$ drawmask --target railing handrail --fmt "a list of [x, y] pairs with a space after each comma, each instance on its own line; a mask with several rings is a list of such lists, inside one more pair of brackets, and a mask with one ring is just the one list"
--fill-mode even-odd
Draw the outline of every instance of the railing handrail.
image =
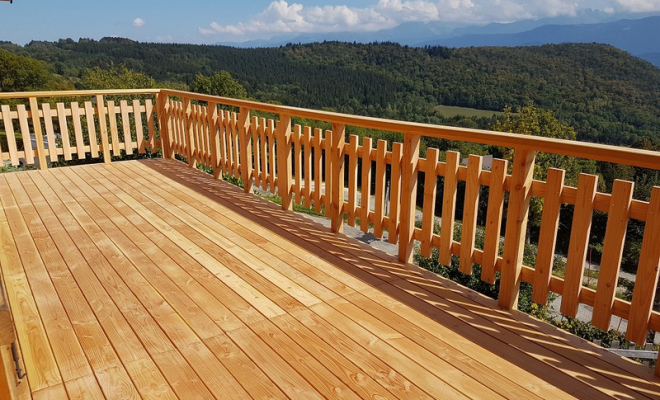
[[101, 95], [117, 95], [162, 94], [170, 96], [193, 97], [197, 100], [215, 102], [227, 105], [253, 109], [334, 123], [409, 134], [506, 147], [531, 150], [608, 162], [652, 169], [660, 169], [660, 152], [648, 150], [561, 139], [522, 135], [511, 133], [402, 121], [316, 110], [230, 98], [169, 89], [111, 89], [109, 90], [76, 90], [20, 92], [0, 92], [0, 99], [18, 98], [69, 97], [77, 97]]
[[32, 97], [36, 98], [53, 97], [78, 97], [102, 95], [132, 95], [155, 94], [159, 94], [163, 89], [111, 89], [109, 90], [74, 90], [52, 91], [13, 92], [0, 92], [0, 99], [24, 98], [28, 98]]
[[169, 96], [192, 97], [197, 100], [215, 102], [231, 106], [243, 107], [253, 109], [334, 123], [410, 134], [454, 140], [513, 148], [530, 150], [596, 160], [652, 169], [660, 169], [660, 152], [594, 143], [516, 134], [511, 133], [436, 125], [413, 122], [401, 121], [315, 110], [208, 95], [176, 90], [162, 89], [161, 93]]

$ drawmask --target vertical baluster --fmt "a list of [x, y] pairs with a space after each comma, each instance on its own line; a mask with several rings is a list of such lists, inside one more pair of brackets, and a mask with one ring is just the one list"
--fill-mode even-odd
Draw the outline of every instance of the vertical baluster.
[[371, 181], [371, 163], [372, 141], [371, 137], [364, 137], [362, 145], [362, 165], [361, 186], [360, 227], [363, 232], [368, 232], [369, 226], [370, 199]]
[[9, 105], [2, 105], [1, 108], [3, 116], [4, 127], [7, 139], [8, 145], [8, 149], [12, 165], [16, 166], [20, 165], [15, 134], [13, 125], [13, 121], [11, 117], [11, 111]]
[[504, 186], [507, 175], [508, 161], [495, 158], [492, 165], [489, 186], [489, 192], [487, 212], [487, 217], [482, 265], [481, 280], [494, 285], [496, 274], [496, 264], [499, 254], [501, 226], [502, 222], [504, 197]]
[[71, 110], [72, 120], [74, 127], [74, 134], [76, 142], [76, 146], [77, 154], [78, 159], [85, 159], [85, 153], [84, 148], [85, 144], [83, 138], [82, 132], [81, 117], [81, 111], [77, 102], [71, 102]]
[[401, 186], [401, 168], [403, 148], [402, 143], [396, 142], [392, 144], [392, 153], [390, 195], [389, 202], [390, 206], [389, 211], [388, 239], [390, 243], [394, 244], [397, 243], [400, 212]]
[[276, 191], [276, 159], [275, 136], [276, 136], [275, 129], [275, 123], [272, 119], [268, 121], [268, 126], [266, 130], [266, 134], [268, 139], [268, 159], [269, 163], [268, 180], [270, 186], [270, 190], [273, 195]]
[[459, 270], [468, 275], [472, 273], [473, 255], [475, 247], [475, 238], [479, 198], [480, 186], [480, 177], [482, 169], [482, 162], [483, 158], [479, 156], [470, 155], [468, 159], [468, 169], [467, 174], [463, 216]]
[[222, 179], [222, 172], [219, 162], [220, 157], [219, 153], [220, 147], [218, 127], [218, 110], [217, 103], [213, 102], [209, 102], [208, 106], [209, 110], [209, 131], [210, 141], [211, 163], [213, 174], [215, 179]]
[[376, 154], [375, 194], [374, 201], [375, 201], [374, 214], [374, 235], [379, 238], [381, 238], [383, 234], [383, 225], [385, 201], [386, 168], [387, 140], [378, 140]]
[[247, 134], [252, 136], [252, 142], [253, 164], [254, 168], [252, 174], [254, 178], [254, 184], [260, 187], [260, 150], [258, 128], [258, 119], [255, 115], [251, 119], [251, 124]]
[[291, 163], [292, 159], [291, 142], [291, 116], [287, 115], [280, 115], [280, 120], [277, 126], [277, 147], [276, 152], [278, 164], [277, 171], [279, 195], [282, 201], [282, 209], [287, 210], [292, 210], [292, 205], [291, 186], [292, 176]]
[[437, 178], [436, 169], [438, 164], [439, 150], [434, 148], [428, 148], [426, 154], [426, 160], [424, 172], [425, 173], [424, 196], [422, 223], [421, 254], [424, 257], [430, 257], [432, 248], [432, 240], [434, 232], [435, 216], [435, 208], [437, 188]]
[[565, 171], [557, 169], [551, 168], [548, 169], [545, 195], [543, 202], [543, 209], [535, 270], [532, 299], [536, 303], [544, 305], [547, 303], [549, 286], [551, 278], [559, 220], [561, 204], [561, 197], [564, 183]]
[[615, 179], [613, 187], [608, 215], [608, 219], [604, 241], [602, 257], [592, 318], [592, 325], [603, 330], [609, 329], [616, 288], [617, 288], [620, 268], [628, 223], [628, 215], [632, 199], [634, 183]]
[[121, 156], [121, 152], [119, 142], [117, 120], [117, 111], [115, 107], [114, 101], [110, 100], [108, 102], [108, 115], [110, 128], [110, 132], [112, 140], [112, 152], [113, 156]]
[[41, 123], [39, 116], [39, 109], [37, 99], [34, 97], [30, 97], [29, 102], [35, 137], [39, 161], [40, 165], [40, 169], [44, 170], [47, 169], [46, 154], [43, 138]]
[[[168, 102], [168, 96], [163, 94], [156, 94], [156, 102], [158, 117], [158, 124], [162, 153], [162, 158], [173, 158], [174, 155], [172, 149], [172, 118], [171, 116], [172, 110]], [[152, 154], [155, 150], [156, 146], [155, 137], [155, 132], [152, 131], [151, 127], [153, 124], [153, 116], [151, 112], [148, 112], [148, 119], [151, 119], [150, 128], [150, 141]]]
[[[94, 108], [91, 101], [87, 101], [85, 104], [85, 114], [87, 125], [89, 142], [90, 144], [90, 153], [92, 158], [98, 158], [98, 144], [97, 142], [94, 111]], [[49, 147], [50, 145], [50, 135], [48, 135], [49, 141]]]
[[192, 109], [191, 102], [190, 98], [183, 98], [183, 107], [184, 115], [183, 113], [184, 136], [186, 143], [186, 149], [187, 147], [186, 155], [188, 160], [188, 164], [190, 168], [196, 168], [196, 160], [195, 156], [193, 124], [191, 120], [192, 118]]
[[358, 135], [350, 135], [348, 150], [349, 158], [349, 196], [347, 205], [348, 209], [348, 224], [355, 227], [357, 202], [356, 201], [358, 191], [357, 184], [358, 170], [357, 166], [358, 156]]
[[314, 128], [314, 190], [313, 194], [314, 206], [316, 212], [321, 212], [322, 209], [321, 204], [321, 188], [322, 184], [321, 179], [322, 173], [321, 175], [322, 164], [321, 166], [322, 154], [321, 142], [322, 136], [322, 130], [318, 128]]
[[439, 263], [446, 265], [451, 265], [452, 248], [455, 220], [455, 212], [459, 165], [460, 153], [448, 150], [446, 157], [443, 191], [443, 199], [439, 253]]
[[120, 105], [122, 125], [123, 134], [124, 138], [124, 149], [126, 155], [132, 155], [133, 153], [132, 137], [128, 105], [126, 100], [121, 100]]
[[302, 177], [302, 140], [301, 136], [302, 128], [298, 123], [294, 127], [294, 133], [293, 140], [295, 149], [294, 156], [295, 194], [295, 200], [297, 204], [300, 204], [302, 200], [302, 193], [301, 191], [302, 187], [301, 183]]
[[513, 162], [513, 173], [511, 178], [509, 204], [507, 212], [507, 220], [499, 297], [498, 302], [500, 307], [506, 309], [516, 309], [517, 305], [521, 276], [523, 255], [527, 226], [535, 157], [537, 152], [525, 149], [516, 149]]
[[102, 95], [97, 95], [96, 100], [97, 112], [99, 116], [99, 125], [101, 138], [102, 148], [104, 163], [110, 163], [111, 161], [109, 140], [108, 139], [108, 130], [106, 122], [106, 109]]
[[132, 107], [134, 118], [135, 124], [137, 145], [137, 149], [140, 154], [145, 154], [146, 143], [144, 141], [144, 134], [143, 129], [142, 118], [141, 105], [139, 99], [134, 99], [132, 103]]
[[645, 229], [634, 291], [626, 334], [626, 338], [638, 344], [644, 344], [648, 331], [648, 325], [658, 281], [660, 266], [660, 247], [657, 242], [660, 237], [660, 187], [653, 187], [647, 213]]
[[240, 137], [241, 165], [241, 175], [244, 186], [245, 193], [251, 193], [253, 189], [253, 181], [252, 177], [253, 173], [252, 146], [253, 146], [252, 137], [250, 130], [250, 109], [241, 106], [238, 123]]
[[312, 198], [311, 200], [312, 190], [311, 188], [312, 184], [312, 176], [313, 172], [312, 167], [312, 159], [313, 155], [312, 146], [312, 142], [311, 127], [305, 125], [304, 130], [304, 158], [305, 192], [305, 208], [311, 208], [312, 204]]
[[583, 279], [586, 254], [587, 254], [588, 244], [598, 177], [594, 175], [581, 174], [578, 181], [578, 187], [571, 232], [562, 299], [560, 310], [562, 314], [575, 318], [579, 303], [579, 297]]
[[345, 183], [344, 179], [345, 167], [345, 159], [344, 154], [346, 130], [344, 124], [339, 124], [333, 123], [332, 128], [332, 149], [329, 155], [332, 160], [332, 169], [331, 173], [332, 179], [332, 192], [333, 197], [331, 202], [332, 206], [332, 210], [331, 215], [332, 219], [331, 224], [331, 230], [334, 232], [343, 233], [344, 197], [344, 189]]
[[27, 110], [24, 104], [17, 105], [17, 110], [19, 121], [20, 130], [24, 147], [24, 151], [25, 159], [27, 164], [34, 164], [34, 151], [32, 147], [30, 131]]
[[269, 166], [268, 161], [269, 147], [267, 147], [266, 131], [267, 127], [266, 119], [261, 117], [258, 131], [260, 136], [261, 162], [261, 188], [266, 191], [268, 182], [267, 179]]
[[332, 145], [333, 142], [332, 137], [332, 130], [325, 130], [324, 153], [324, 189], [325, 193], [324, 199], [324, 203], [327, 215], [332, 221], [332, 216], [333, 208], [332, 204], [333, 198], [333, 186], [332, 182], [333, 178], [332, 173], [333, 168]]

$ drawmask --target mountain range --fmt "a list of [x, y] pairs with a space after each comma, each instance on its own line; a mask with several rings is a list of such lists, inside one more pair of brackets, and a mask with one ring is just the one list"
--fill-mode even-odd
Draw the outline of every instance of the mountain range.
[[480, 26], [473, 26], [457, 23], [429, 22], [408, 22], [393, 28], [370, 32], [346, 32], [311, 34], [300, 34], [277, 36], [267, 40], [258, 40], [239, 43], [217, 43], [237, 47], [276, 47], [291, 43], [308, 43], [328, 41], [356, 42], [360, 43], [381, 42], [394, 42], [415, 47], [432, 46], [460, 47], [487, 46], [523, 46], [565, 43], [600, 43], [609, 44], [660, 67], [660, 16], [645, 14], [618, 14], [614, 16], [598, 10], [582, 10], [574, 16], [548, 18], [533, 20], [523, 20], [511, 23], [496, 23]]

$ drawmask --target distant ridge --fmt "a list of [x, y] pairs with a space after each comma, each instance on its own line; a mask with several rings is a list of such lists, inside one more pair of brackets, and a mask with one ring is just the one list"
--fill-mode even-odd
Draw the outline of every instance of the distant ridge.
[[474, 34], [451, 38], [423, 42], [418, 45], [438, 45], [452, 47], [493, 46], [522, 46], [567, 43], [598, 43], [609, 44], [655, 64], [660, 67], [660, 15], [636, 20], [621, 20], [607, 23], [568, 25], [547, 25], [523, 32], [508, 34]]
[[270, 39], [248, 41], [240, 43], [232, 42], [216, 43], [222, 45], [243, 48], [279, 47], [291, 43], [310, 43], [328, 41], [367, 43], [378, 42], [394, 42], [404, 45], [420, 47], [428, 45], [454, 47], [498, 46], [521, 46], [566, 43], [600, 43], [609, 44], [660, 67], [660, 16], [644, 14], [611, 15], [597, 10], [582, 10], [576, 15], [530, 20], [523, 20], [511, 23], [496, 23], [480, 26], [474, 26], [458, 23], [430, 22], [407, 22], [393, 28], [372, 32], [344, 32], [313, 34], [292, 34], [277, 36]]

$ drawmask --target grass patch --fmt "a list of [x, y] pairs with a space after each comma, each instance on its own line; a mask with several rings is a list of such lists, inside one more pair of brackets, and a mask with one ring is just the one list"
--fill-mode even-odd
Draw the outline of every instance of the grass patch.
[[504, 115], [504, 113], [499, 111], [486, 110], [482, 110], [471, 108], [453, 106], [439, 105], [434, 107], [434, 111], [442, 116], [451, 118], [452, 117], [459, 116], [483, 118], [489, 118], [493, 116], [493, 115], [500, 116]]

